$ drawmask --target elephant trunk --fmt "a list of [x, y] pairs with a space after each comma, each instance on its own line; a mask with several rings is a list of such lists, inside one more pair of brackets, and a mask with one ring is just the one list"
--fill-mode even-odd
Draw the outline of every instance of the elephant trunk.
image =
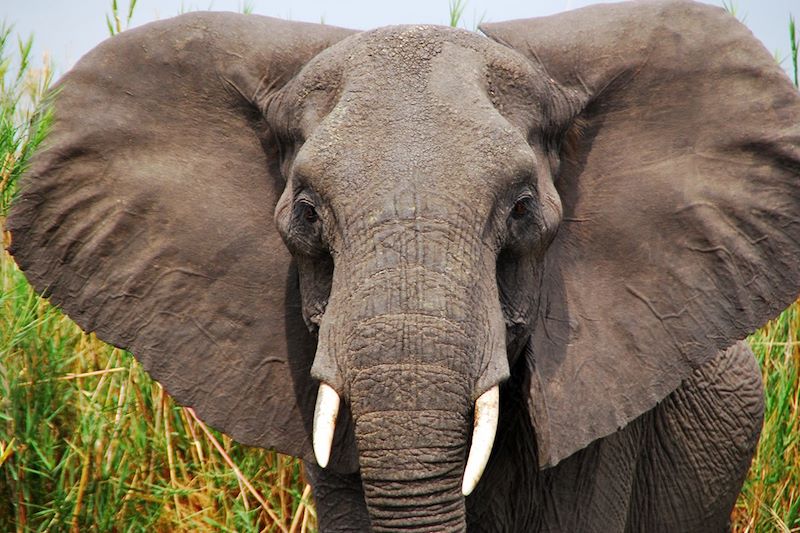
[[417, 382], [411, 384], [402, 365], [381, 368], [383, 376], [379, 381], [372, 377], [357, 380], [353, 385], [351, 396], [360, 399], [353, 408], [364, 492], [374, 531], [465, 531], [465, 507], [461, 487], [469, 425], [469, 406], [460, 384], [442, 383], [441, 369], [431, 368], [422, 373], [416, 371]]
[[[494, 273], [495, 256], [472, 233], [438, 225], [435, 231], [422, 231], [425, 220], [414, 218], [414, 231], [401, 231], [392, 225], [388, 233], [350, 241], [349, 257], [365, 258], [354, 262], [337, 262], [328, 309], [320, 326], [318, 348], [311, 374], [322, 382], [319, 404], [315, 421], [314, 447], [321, 464], [327, 461], [336, 407], [340, 400], [348, 403], [355, 425], [362, 481], [374, 531], [464, 531], [466, 525], [464, 495], [477, 483], [494, 438], [491, 416], [478, 416], [474, 441], [483, 443], [474, 457], [467, 458], [476, 400], [508, 376], [505, 330]], [[468, 465], [468, 480], [463, 476]]]

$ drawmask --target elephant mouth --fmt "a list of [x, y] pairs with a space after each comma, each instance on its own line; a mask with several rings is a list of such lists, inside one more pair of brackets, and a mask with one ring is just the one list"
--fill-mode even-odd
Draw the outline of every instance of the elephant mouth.
[[320, 326], [325, 315], [327, 307], [327, 300], [314, 306], [315, 308], [313, 311], [307, 314], [304, 313], [304, 320], [309, 331], [312, 336], [318, 337]]
[[530, 331], [527, 324], [519, 322], [506, 323], [506, 349], [509, 363], [509, 367], [513, 367], [527, 346], [530, 340]]
[[309, 332], [313, 337], [318, 338], [320, 326], [321, 321], [324, 313], [320, 313], [318, 314], [312, 315], [307, 318], [306, 323]]

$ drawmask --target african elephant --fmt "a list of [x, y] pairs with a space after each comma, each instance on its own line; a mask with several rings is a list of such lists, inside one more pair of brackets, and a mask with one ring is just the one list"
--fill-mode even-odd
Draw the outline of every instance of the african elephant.
[[53, 129], [29, 171], [10, 215], [11, 252], [35, 288], [65, 310], [82, 328], [133, 353], [176, 399], [237, 440], [301, 457], [308, 467], [323, 531], [724, 531], [758, 438], [762, 414], [760, 373], [742, 338], [796, 299], [800, 280], [800, 96], [770, 55], [735, 18], [702, 3], [660, 1], [591, 7], [551, 17], [486, 24], [483, 35], [445, 27], [397, 26], [363, 32], [249, 15], [194, 12], [113, 36], [83, 58], [56, 87]]

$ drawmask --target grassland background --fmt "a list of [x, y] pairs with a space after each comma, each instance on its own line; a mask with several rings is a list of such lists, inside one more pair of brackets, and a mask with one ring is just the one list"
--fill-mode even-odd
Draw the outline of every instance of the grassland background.
[[[0, 258], [0, 531], [195, 531], [214, 530], [299, 532], [316, 530], [314, 506], [299, 463], [290, 457], [240, 445], [205, 426], [190, 409], [177, 406], [127, 352], [115, 349], [80, 331], [68, 318], [35, 295], [6, 252]], [[761, 365], [766, 392], [766, 415], [760, 446], [733, 515], [734, 531], [800, 531], [800, 309], [797, 303], [748, 339]], [[16, 185], [30, 154], [45, 135], [48, 116], [33, 117], [51, 80], [49, 65], [32, 66], [28, 42], [14, 42], [7, 26], [0, 29], [0, 228]], [[125, 15], [112, 11], [108, 27], [112, 34], [123, 28]], [[797, 84], [797, 37], [792, 23], [786, 38], [791, 38], [795, 79]], [[456, 2], [452, 22], [459, 23]], [[3, 230], [3, 250], [10, 236]]]

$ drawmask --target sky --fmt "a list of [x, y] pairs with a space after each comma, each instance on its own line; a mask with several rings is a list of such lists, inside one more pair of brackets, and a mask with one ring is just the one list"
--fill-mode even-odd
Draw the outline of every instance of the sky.
[[[357, 29], [368, 29], [386, 25], [412, 23], [449, 24], [449, 0], [338, 0], [138, 0], [130, 27], [176, 15], [183, 11], [203, 9], [241, 11], [246, 6], [255, 13], [299, 21], [318, 22]], [[65, 72], [85, 53], [109, 36], [105, 16], [111, 13], [111, 0], [0, 0], [0, 20], [13, 25], [16, 34], [22, 37], [34, 36], [33, 59], [39, 62], [46, 52], [58, 74]], [[788, 25], [789, 13], [800, 19], [800, 0], [730, 0], [739, 19], [745, 22], [771, 53], [784, 60], [783, 65], [788, 69], [790, 51]], [[598, 2], [589, 0], [466, 0], [461, 26], [473, 30], [480, 21], [497, 21], [548, 15]], [[130, 0], [117, 0], [121, 12], [127, 12]], [[704, 0], [709, 4], [722, 5], [723, 0]]]

